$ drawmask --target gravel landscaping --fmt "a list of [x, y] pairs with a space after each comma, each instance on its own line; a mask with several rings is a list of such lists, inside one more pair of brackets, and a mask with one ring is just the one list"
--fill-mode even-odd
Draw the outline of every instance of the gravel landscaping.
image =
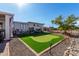
[[16, 38], [13, 38], [10, 42], [9, 44], [10, 56], [35, 56], [35, 54], [28, 49], [25, 45]]
[[70, 43], [69, 39], [66, 39], [64, 40], [60, 43], [57, 45], [53, 47], [52, 46], [51, 53], [50, 55], [50, 50], [49, 50], [42, 54], [42, 56], [63, 56], [64, 54], [64, 52], [70, 44]]

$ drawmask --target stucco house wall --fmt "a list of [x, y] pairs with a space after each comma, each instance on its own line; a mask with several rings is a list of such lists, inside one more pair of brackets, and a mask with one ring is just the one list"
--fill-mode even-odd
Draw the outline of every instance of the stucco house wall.
[[30, 29], [32, 27], [35, 29], [33, 30], [40, 29], [43, 31], [43, 26], [44, 24], [32, 22], [27, 22], [27, 23]]
[[13, 30], [17, 30], [18, 29], [20, 31], [27, 31], [28, 30], [28, 26], [27, 23], [19, 22], [13, 22]]
[[43, 30], [43, 26], [44, 24], [32, 22], [15, 22], [17, 21], [13, 22], [13, 29], [15, 32], [18, 28], [18, 31], [26, 31], [24, 32], [30, 31], [30, 28], [34, 28], [34, 30], [40, 29]]
[[11, 36], [12, 38], [13, 36], [12, 30], [13, 32], [12, 28], [14, 27], [12, 26], [13, 22], [13, 17], [14, 15], [10, 13], [0, 11], [0, 23], [2, 23], [1, 27], [2, 25], [2, 28], [0, 28], [2, 30], [4, 30], [5, 35], [5, 39], [3, 40], [9, 40]]

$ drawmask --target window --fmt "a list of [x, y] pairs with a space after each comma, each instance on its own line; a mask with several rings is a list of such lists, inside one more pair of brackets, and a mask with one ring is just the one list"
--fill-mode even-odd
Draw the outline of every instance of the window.
[[2, 29], [2, 25], [4, 24], [0, 23], [0, 29]]
[[5, 15], [0, 14], [0, 19], [5, 19]]
[[35, 26], [35, 25], [36, 24], [32, 25]]
[[36, 25], [39, 26], [39, 24]]

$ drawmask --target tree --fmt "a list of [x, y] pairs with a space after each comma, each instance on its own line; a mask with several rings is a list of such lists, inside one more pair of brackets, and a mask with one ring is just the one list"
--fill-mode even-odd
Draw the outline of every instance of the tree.
[[54, 20], [52, 20], [52, 24], [55, 24], [59, 26], [58, 29], [60, 30], [64, 30], [64, 33], [66, 33], [66, 31], [72, 29], [70, 30], [74, 29], [75, 25], [77, 20], [79, 20], [79, 17], [75, 17], [74, 15], [72, 15], [68, 16], [64, 21], [62, 17], [63, 16], [59, 16]]
[[57, 30], [57, 28], [51, 27], [49, 28], [52, 30]]
[[60, 26], [62, 25], [62, 16], [58, 16], [55, 20], [52, 20], [52, 23], [56, 24]]

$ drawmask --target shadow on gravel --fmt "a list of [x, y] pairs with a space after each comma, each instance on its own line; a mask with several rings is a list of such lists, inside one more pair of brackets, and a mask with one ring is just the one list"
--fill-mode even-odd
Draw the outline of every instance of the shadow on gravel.
[[6, 44], [8, 41], [4, 41], [0, 43], [0, 53], [2, 53], [4, 51]]

